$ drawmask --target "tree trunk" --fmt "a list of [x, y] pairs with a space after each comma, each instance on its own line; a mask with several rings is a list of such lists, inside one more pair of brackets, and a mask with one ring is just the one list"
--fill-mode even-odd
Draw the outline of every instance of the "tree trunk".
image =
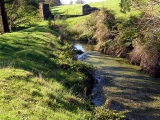
[[9, 26], [8, 22], [7, 13], [5, 10], [5, 5], [4, 0], [2, 0], [0, 3], [0, 9], [2, 21], [3, 32], [2, 30], [3, 33], [10, 32]]

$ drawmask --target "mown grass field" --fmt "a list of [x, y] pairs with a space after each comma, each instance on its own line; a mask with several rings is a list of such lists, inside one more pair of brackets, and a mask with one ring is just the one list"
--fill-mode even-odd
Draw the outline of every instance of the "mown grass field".
[[[107, 0], [103, 2], [97, 2], [88, 4], [92, 7], [96, 7], [100, 9], [103, 8], [107, 9], [112, 11], [112, 12], [115, 16], [116, 19], [120, 19], [119, 20], [124, 22], [125, 21], [129, 20], [130, 16], [137, 16], [141, 13], [139, 11], [135, 10], [133, 9], [135, 8], [131, 8], [131, 11], [126, 13], [124, 13], [120, 12], [120, 8], [119, 6], [120, 0]], [[57, 14], [67, 15], [71, 15], [80, 14], [81, 16], [82, 12], [82, 8], [83, 4], [75, 4], [71, 5], [67, 5], [52, 7], [51, 10], [52, 14], [59, 15]], [[85, 21], [89, 19], [88, 18], [92, 15], [91, 14], [87, 15], [78, 17], [68, 18], [65, 20], [65, 24], [66, 23], [68, 27], [73, 27], [78, 24], [80, 24]]]
[[[120, 8], [119, 6], [120, 0], [107, 0], [103, 2], [98, 2], [90, 3], [88, 4], [92, 7], [96, 7], [100, 9], [102, 8], [106, 8], [110, 10], [113, 10], [113, 12], [117, 18], [121, 18], [128, 19], [130, 15], [138, 15], [139, 12], [134, 10], [133, 12], [131, 9], [131, 12], [124, 13], [120, 12]], [[82, 14], [82, 6], [85, 4], [71, 4], [73, 5], [68, 5], [60, 6], [52, 7], [51, 10], [52, 14], [61, 14], [68, 15], [72, 14], [70, 15]]]
[[23, 119], [27, 120], [69, 120], [88, 119], [92, 117], [91, 111], [89, 110], [91, 107], [85, 99], [80, 96], [83, 94], [83, 88], [85, 84], [85, 80], [88, 78], [84, 74], [75, 69], [70, 69], [68, 70], [62, 67], [61, 64], [65, 64], [70, 65], [74, 68], [74, 64], [81, 64], [77, 61], [73, 61], [70, 56], [69, 50], [73, 48], [68, 44], [62, 45], [60, 40], [57, 37], [59, 33], [49, 29], [47, 26], [47, 21], [43, 22], [37, 23], [37, 26], [11, 33], [7, 33], [0, 36], [0, 100], [0, 120], [19, 120]]

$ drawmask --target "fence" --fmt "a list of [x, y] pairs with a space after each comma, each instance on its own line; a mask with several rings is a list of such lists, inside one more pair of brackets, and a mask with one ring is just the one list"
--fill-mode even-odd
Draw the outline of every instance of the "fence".
[[56, 15], [58, 14], [52, 15], [49, 7], [49, 4], [40, 4], [40, 8], [39, 6], [40, 10], [40, 12], [42, 19], [44, 19], [45, 20], [50, 18], [53, 19], [56, 17], [54, 16], [58, 16], [60, 18], [66, 17], [64, 18], [73, 17], [83, 16], [91, 13], [97, 10], [99, 10], [99, 9], [95, 7], [91, 7], [87, 4], [86, 3], [83, 7], [82, 5], [82, 14], [70, 15], [69, 14], [63, 15], [60, 14]]
[[49, 6], [49, 4], [40, 4], [39, 6], [41, 18], [45, 20], [46, 19], [47, 19], [51, 16], [51, 12]]

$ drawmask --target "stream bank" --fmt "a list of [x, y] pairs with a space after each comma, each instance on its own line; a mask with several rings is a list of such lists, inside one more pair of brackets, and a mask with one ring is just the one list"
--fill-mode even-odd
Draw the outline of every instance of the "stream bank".
[[[110, 101], [110, 104], [109, 109], [111, 109], [119, 111], [128, 111], [127, 116], [129, 120], [159, 120], [160, 118], [160, 104], [159, 106], [160, 100], [160, 79], [151, 77], [143, 73], [143, 72], [139, 66], [131, 65], [129, 64], [128, 60], [121, 58], [113, 57], [106, 55], [101, 54], [95, 51], [86, 51], [81, 55], [82, 61], [92, 64], [98, 68], [97, 74], [96, 76], [98, 79], [97, 83], [94, 87], [92, 91], [92, 98], [93, 96], [92, 102], [97, 106], [102, 106], [105, 102], [106, 101]], [[83, 49], [87, 46], [83, 45], [78, 45], [83, 47]]]

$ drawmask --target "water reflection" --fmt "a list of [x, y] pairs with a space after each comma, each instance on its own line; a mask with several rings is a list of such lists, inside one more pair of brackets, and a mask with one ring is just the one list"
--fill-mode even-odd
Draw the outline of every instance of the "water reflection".
[[82, 45], [78, 44], [75, 44], [74, 47], [78, 50], [80, 50], [84, 52], [84, 47], [83, 49]]

